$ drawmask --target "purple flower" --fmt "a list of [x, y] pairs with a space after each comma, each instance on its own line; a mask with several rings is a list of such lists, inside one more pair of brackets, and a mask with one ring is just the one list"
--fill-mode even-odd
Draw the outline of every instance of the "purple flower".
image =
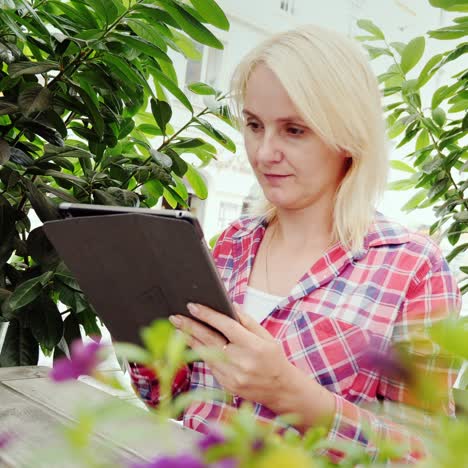
[[181, 454], [183, 455], [169, 456], [161, 456], [147, 463], [140, 463], [131, 465], [131, 468], [204, 468], [205, 464], [199, 459], [189, 454]]
[[79, 338], [72, 343], [71, 360], [65, 357], [61, 358], [54, 363], [54, 366], [49, 375], [54, 381], [63, 381], [76, 379], [81, 375], [92, 375], [99, 362], [98, 352], [101, 348], [101, 344], [93, 341], [85, 345]]
[[262, 450], [264, 448], [265, 444], [263, 440], [261, 439], [255, 439], [252, 443], [251, 447], [253, 452], [258, 452]]
[[210, 449], [211, 447], [222, 444], [227, 441], [225, 437], [219, 429], [210, 428], [208, 433], [206, 433], [204, 437], [197, 442], [197, 445], [200, 451], [203, 453]]
[[238, 460], [234, 458], [226, 458], [222, 460], [217, 462], [212, 465], [210, 465], [210, 468], [236, 468], [240, 465], [239, 464]]
[[412, 382], [412, 375], [409, 368], [397, 354], [394, 350], [390, 350], [385, 353], [380, 351], [370, 349], [366, 357], [367, 364], [372, 370], [376, 370], [388, 377], [408, 382]]
[[6, 446], [10, 444], [10, 443], [14, 438], [13, 434], [6, 432], [2, 433], [0, 433], [0, 450], [5, 448]]

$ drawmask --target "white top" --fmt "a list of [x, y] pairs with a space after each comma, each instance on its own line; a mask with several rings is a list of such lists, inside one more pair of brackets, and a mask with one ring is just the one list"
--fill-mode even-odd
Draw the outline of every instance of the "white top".
[[244, 300], [243, 311], [252, 317], [260, 324], [283, 299], [283, 297], [272, 295], [263, 291], [247, 286], [247, 288]]

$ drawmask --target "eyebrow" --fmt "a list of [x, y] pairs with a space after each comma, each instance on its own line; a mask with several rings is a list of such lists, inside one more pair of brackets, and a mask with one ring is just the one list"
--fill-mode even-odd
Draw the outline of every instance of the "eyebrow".
[[[296, 115], [291, 115], [293, 116], [282, 117], [278, 119], [275, 119], [279, 122], [298, 122], [304, 125], [306, 125], [304, 121], [301, 117]], [[259, 117], [252, 112], [246, 109], [245, 109], [241, 112], [247, 117], [252, 117], [258, 120], [262, 120]]]

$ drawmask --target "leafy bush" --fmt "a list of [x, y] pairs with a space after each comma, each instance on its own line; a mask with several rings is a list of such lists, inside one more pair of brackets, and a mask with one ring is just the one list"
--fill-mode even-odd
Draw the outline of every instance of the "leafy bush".
[[[80, 336], [80, 325], [89, 334], [100, 335], [95, 313], [45, 237], [41, 228], [31, 229], [29, 214], [32, 209], [42, 222], [58, 218], [57, 205], [61, 201], [98, 204], [153, 207], [162, 196], [171, 207], [186, 207], [188, 196], [184, 178], [200, 198], [207, 197], [207, 189], [196, 167], [185, 160], [184, 155], [196, 155], [202, 167], [215, 158], [217, 148], [203, 138], [183, 136], [186, 129], [197, 129], [200, 134], [234, 152], [235, 144], [205, 117], [215, 115], [229, 123], [222, 95], [204, 83], [193, 83], [189, 87], [192, 92], [209, 96], [214, 104], [196, 113], [186, 94], [180, 89], [169, 51], [174, 51], [194, 60], [201, 57], [193, 42], [220, 49], [222, 44], [205, 24], [227, 30], [230, 24], [214, 0], [183, 2], [175, 0], [6, 0], [0, 10], [0, 319], [9, 324], [0, 359], [0, 366], [37, 364], [39, 344], [45, 354], [61, 355], [75, 338]], [[188, 121], [176, 130], [171, 123], [172, 111], [169, 93], [191, 114]], [[59, 302], [67, 307], [63, 312], [58, 308]]]
[[[446, 51], [429, 58], [417, 74], [414, 70], [424, 55], [426, 40], [424, 36], [417, 37], [406, 43], [388, 41], [384, 33], [371, 20], [360, 20], [357, 25], [368, 34], [357, 38], [363, 41], [372, 60], [382, 56], [389, 61], [388, 69], [378, 77], [384, 95], [389, 138], [396, 141], [396, 148], [409, 147], [406, 157], [408, 163], [397, 160], [391, 162], [393, 168], [411, 174], [408, 178], [392, 182], [389, 188], [396, 190], [418, 189], [417, 193], [404, 205], [403, 210], [409, 212], [419, 208], [433, 207], [438, 220], [430, 227], [430, 234], [437, 234], [441, 237], [447, 236], [450, 243], [454, 247], [448, 256], [449, 261], [467, 251], [468, 243], [461, 235], [468, 232], [468, 200], [464, 193], [468, 186], [466, 175], [468, 168], [468, 151], [466, 145], [466, 137], [468, 130], [468, 69], [466, 65], [465, 55], [468, 51], [468, 43], [462, 41], [468, 34], [468, 16], [460, 16], [453, 19], [453, 25], [427, 32], [428, 38], [442, 41], [452, 40]], [[439, 70], [448, 66], [459, 69], [424, 102], [421, 96], [424, 89]], [[455, 12], [468, 12], [468, 3], [463, 0], [428, 0], [432, 6]], [[464, 294], [468, 289], [468, 276], [464, 276], [461, 282], [461, 289]], [[468, 275], [468, 266], [461, 266], [461, 272]]]

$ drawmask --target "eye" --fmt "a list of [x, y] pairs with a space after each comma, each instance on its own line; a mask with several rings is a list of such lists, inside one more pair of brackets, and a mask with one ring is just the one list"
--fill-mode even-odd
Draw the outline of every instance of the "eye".
[[306, 131], [302, 128], [294, 126], [291, 126], [287, 127], [287, 133], [293, 136], [299, 136], [304, 134], [305, 132]]
[[255, 121], [249, 121], [246, 123], [246, 127], [250, 128], [253, 132], [256, 132], [261, 129], [261, 124]]

